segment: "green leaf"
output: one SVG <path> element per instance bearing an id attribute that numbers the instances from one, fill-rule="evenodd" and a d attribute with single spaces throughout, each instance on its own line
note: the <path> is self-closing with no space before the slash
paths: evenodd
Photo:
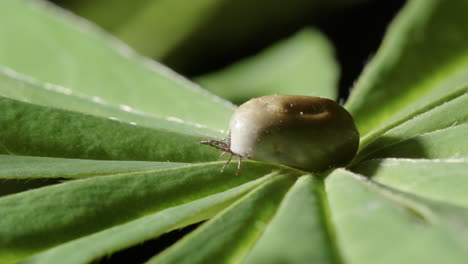
<path id="1" fill-rule="evenodd" d="M 235 103 L 241 103 L 251 98 L 271 94 L 284 94 L 318 96 L 325 97 L 335 100 L 337 96 L 337 86 L 339 71 L 338 66 L 334 59 L 333 48 L 326 38 L 318 31 L 311 29 L 305 29 L 291 37 L 272 46 L 252 58 L 242 60 L 220 71 L 196 78 L 195 80 L 210 91 Z"/>
<path id="2" fill-rule="evenodd" d="M 326 201 L 323 201 L 323 184 L 311 175 L 307 175 L 298 179 L 291 189 L 287 193 L 281 203 L 275 215 L 265 228 L 263 233 L 249 253 L 243 263 L 338 263 L 338 258 L 334 250 L 328 229 L 328 216 L 326 211 L 323 207 Z"/>
<path id="3" fill-rule="evenodd" d="M 425 197 L 464 206 L 468 208 L 468 160 L 463 159 L 431 160 L 395 159 L 377 159 L 364 162 L 352 169 L 359 173 L 370 177 L 374 180 L 382 184 Z"/>
<path id="4" fill-rule="evenodd" d="M 390 27 L 381 47 L 373 60 L 367 67 L 355 86 L 346 106 L 356 120 L 360 133 L 364 136 L 371 130 L 388 122 L 399 118 L 419 107 L 468 82 L 468 35 L 466 31 L 468 19 L 464 11 L 468 9 L 468 1 L 422 0 L 408 1 L 405 8 L 397 17 Z"/>
<path id="5" fill-rule="evenodd" d="M 5 263 L 19 260 L 69 241 L 127 223 L 158 212 L 218 193 L 223 192 L 235 187 L 259 178 L 271 172 L 276 168 L 254 163 L 246 163 L 245 170 L 234 178 L 234 168 L 229 168 L 223 173 L 219 172 L 220 162 L 209 164 L 196 164 L 191 166 L 145 172 L 126 173 L 103 177 L 98 177 L 72 181 L 17 194 L 7 196 L 0 199 L 0 208 L 2 208 L 2 218 L 0 222 L 0 262 Z M 216 204 L 209 200 L 207 204 L 188 206 L 194 213 L 197 207 L 202 211 Z M 109 242 L 117 247 L 128 246 L 136 241 L 125 243 L 121 241 Z M 215 212 L 210 210 L 200 213 L 206 217 Z M 174 229 L 183 222 L 182 215 L 179 224 L 174 223 Z M 133 232 L 123 227 L 123 232 L 129 234 Z M 161 229 L 155 225 L 156 230 L 167 231 L 171 228 Z M 102 256 L 106 251 L 92 253 Z M 199 217 L 195 215 L 193 219 L 200 221 Z M 103 235 L 105 240 L 109 239 L 107 235 Z M 234 197 L 238 195 L 233 190 Z M 136 232 L 141 234 L 141 229 Z M 98 235 L 98 241 L 102 236 Z M 257 184 L 252 184 L 249 188 Z"/>
<path id="6" fill-rule="evenodd" d="M 280 174 L 272 180 L 259 187 L 224 211 L 215 217 L 162 253 L 149 261 L 148 263 L 238 263 L 243 259 L 265 228 L 277 209 L 279 203 L 296 178 L 289 175 Z"/>
<path id="7" fill-rule="evenodd" d="M 161 0 L 157 1 L 147 1 L 140 5 L 139 10 L 132 15 L 127 21 L 119 18 L 118 25 L 113 25 L 113 30 L 114 34 L 127 43 L 134 47 L 140 52 L 156 58 L 163 58 L 175 48 L 188 38 L 202 24 L 207 21 L 212 14 L 225 3 L 215 0 L 193 0 L 189 3 L 183 0 Z"/>
<path id="8" fill-rule="evenodd" d="M 239 176 L 233 163 L 220 173 L 224 161 L 201 163 L 186 163 L 217 160 L 218 151 L 196 144 L 199 140 L 221 136 L 233 107 L 215 97 L 208 95 L 179 77 L 135 55 L 109 36 L 69 14 L 42 2 L 5 0 L 0 2 L 0 34 L 5 37 L 0 46 L 0 153 L 9 155 L 0 155 L 0 196 L 0 263 L 88 263 L 157 238 L 163 234 L 202 221 L 208 220 L 195 230 L 159 253 L 149 262 L 198 263 L 239 262 L 262 263 L 465 263 L 468 258 L 468 203 L 466 175 L 468 146 L 465 139 L 468 133 L 466 44 L 465 15 L 466 3 L 437 0 L 412 0 L 393 25 L 383 47 L 360 81 L 347 107 L 353 112 L 364 135 L 359 156 L 349 168 L 368 177 L 342 169 L 329 170 L 325 175 L 314 175 L 284 166 L 245 161 Z M 127 14 L 140 8 L 144 18 L 153 21 L 146 4 L 176 6 L 180 1 L 160 1 L 136 3 Z M 253 10 L 260 10 L 268 1 L 219 4 L 208 0 L 204 4 L 218 8 L 251 6 Z M 229 30 L 223 33 L 231 36 L 212 43 L 229 42 L 236 45 L 246 39 Z M 259 14 L 251 11 L 243 21 L 231 20 L 240 29 L 250 24 Z M 181 18 L 180 30 L 191 31 L 204 23 L 185 27 L 182 23 L 200 22 L 193 17 Z M 200 36 L 190 36 L 173 50 L 182 50 Z M 168 60 L 185 57 L 190 51 L 167 55 Z M 311 31 L 290 40 L 305 43 Z M 281 22 L 288 17 L 281 8 L 274 18 Z M 206 30 L 204 37 L 219 38 L 218 31 Z M 229 20 L 228 16 L 209 28 L 220 28 Z M 217 11 L 206 22 L 225 14 Z M 179 14 L 166 13 L 170 19 L 177 20 Z M 385 157 L 408 157 L 417 159 L 385 159 Z M 295 42 L 287 42 L 280 50 Z M 304 76 L 303 69 L 295 69 Z"/>
<path id="9" fill-rule="evenodd" d="M 213 59 L 219 56 L 224 57 L 228 54 L 240 49 L 251 49 L 282 36 L 287 32 L 297 28 L 305 20 L 309 21 L 322 15 L 324 10 L 331 12 L 341 9 L 363 1 L 363 0 L 332 1 L 318 0 L 308 1 L 294 0 L 285 5 L 281 2 L 274 2 L 267 0 L 258 0 L 254 2 L 249 0 L 227 1 L 205 0 L 193 0 L 189 2 L 181 0 L 138 1 L 129 6 L 127 1 L 117 0 L 95 0 L 93 1 L 75 1 L 67 6 L 80 15 L 98 24 L 129 44 L 143 54 L 159 59 L 177 69 L 200 72 L 198 68 L 203 67 Z"/>
<path id="10" fill-rule="evenodd" d="M 117 28 L 136 15 L 140 11 L 144 11 L 145 5 L 147 5 L 149 1 L 143 0 L 135 2 L 130 6 L 126 0 L 93 0 L 92 2 L 77 0 L 66 0 L 64 1 L 54 2 L 71 10 L 78 15 L 96 23 L 107 31 L 112 32 L 112 29 Z"/>
<path id="11" fill-rule="evenodd" d="M 140 217 L 126 223 L 112 227 L 103 230 L 59 245 L 36 255 L 28 259 L 23 263 L 87 263 L 100 257 L 105 257 L 106 252 L 114 252 L 121 249 L 138 244 L 148 239 L 152 239 L 164 233 L 204 220 L 213 216 L 241 196 L 264 181 L 266 179 L 261 178 L 257 180 L 249 182 L 220 193 L 208 196 L 204 198 L 166 209 L 159 212 Z"/>
<path id="12" fill-rule="evenodd" d="M 378 150 L 407 139 L 426 133 L 450 127 L 456 125 L 464 124 L 468 122 L 468 108 L 464 107 L 468 104 L 468 99 L 467 88 L 464 87 L 439 99 L 411 114 L 402 120 L 398 126 L 394 124 L 381 130 L 374 130 L 361 139 L 360 146 L 361 149 L 355 159 L 355 163 L 365 158 Z"/>
<path id="13" fill-rule="evenodd" d="M 468 141 L 465 140 L 468 133 L 468 124 L 464 124 L 423 134 L 401 141 L 395 143 L 379 150 L 371 154 L 368 158 L 396 157 L 405 158 L 423 158 L 432 159 L 455 158 L 468 158 Z"/>
<path id="14" fill-rule="evenodd" d="M 374 183 L 366 178 L 339 169 L 332 173 L 326 180 L 326 189 L 329 198 L 332 220 L 335 226 L 338 245 L 341 250 L 345 263 L 412 263 L 465 263 L 468 256 L 468 209 L 445 203 L 441 203 L 406 194 Z"/>
<path id="15" fill-rule="evenodd" d="M 0 35 L 5 36 L 0 43 L 0 64 L 44 82 L 48 82 L 60 85 L 90 96 L 104 99 L 113 104 L 122 104 L 145 112 L 162 116 L 173 116 L 181 119 L 199 123 L 215 128 L 222 129 L 227 125 L 226 121 L 232 113 L 233 109 L 232 105 L 206 92 L 163 66 L 137 55 L 123 44 L 97 28 L 63 11 L 41 1 L 27 1 L 5 0 L 0 3 Z"/>
<path id="16" fill-rule="evenodd" d="M 31 103 L 79 112 L 88 114 L 127 122 L 133 125 L 149 127 L 161 130 L 172 131 L 178 133 L 190 135 L 198 135 L 208 137 L 221 138 L 224 134 L 220 131 L 211 129 L 205 126 L 199 124 L 186 121 L 173 117 L 160 117 L 142 112 L 125 105 L 113 105 L 97 97 L 92 97 L 84 95 L 61 86 L 55 85 L 48 83 L 42 83 L 29 77 L 13 71 L 7 68 L 0 68 L 0 95 L 10 98 Z"/>
<path id="17" fill-rule="evenodd" d="M 196 135 L 189 135 L 162 129 L 153 129 L 135 126 L 131 124 L 109 119 L 21 102 L 0 96 L 0 108 L 3 112 L 0 116 L 0 153 L 5 154 L 74 158 L 126 160 L 157 161 L 188 162 L 217 160 L 217 152 L 210 148 L 196 144 L 204 138 Z"/>
<path id="18" fill-rule="evenodd" d="M 55 158 L 22 156 L 0 155 L 0 179 L 25 179 L 64 178 L 70 178 L 75 179 L 106 175 L 135 172 L 145 172 L 168 169 L 184 166 L 190 166 L 186 163 L 158 162 L 132 161 L 111 161 L 89 160 Z"/>

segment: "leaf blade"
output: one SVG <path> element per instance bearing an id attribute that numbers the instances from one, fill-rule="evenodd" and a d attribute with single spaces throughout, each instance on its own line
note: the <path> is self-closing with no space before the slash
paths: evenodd
<path id="1" fill-rule="evenodd" d="M 329 197 L 332 219 L 336 229 L 339 248 L 342 250 L 344 259 L 348 263 L 438 263 L 443 260 L 452 263 L 463 263 L 467 257 L 466 245 L 460 241 L 466 241 L 466 225 L 460 227 L 458 221 L 465 221 L 468 217 L 466 208 L 455 207 L 447 204 L 438 204 L 432 201 L 409 196 L 376 184 L 359 176 L 343 170 L 337 170 L 326 179 L 326 186 Z M 452 221 L 457 221 L 458 233 L 451 229 Z"/>
<path id="2" fill-rule="evenodd" d="M 468 196 L 466 192 L 468 188 L 468 180 L 466 173 L 468 170 L 468 162 L 465 160 L 449 159 L 445 160 L 384 159 L 383 159 L 377 159 L 364 162 L 353 168 L 353 171 L 365 175 L 382 184 L 424 197 L 447 202 L 462 206 L 468 207 Z"/>
<path id="3" fill-rule="evenodd" d="M 58 84 L 87 95 L 100 97 L 114 104 L 123 104 L 145 112 L 163 116 L 171 116 L 200 123 L 218 129 L 224 128 L 226 121 L 232 113 L 233 107 L 227 102 L 207 92 L 161 65 L 139 56 L 123 44 L 101 30 L 64 11 L 44 2 L 34 1 L 15 1 L 7 0 L 0 3 L 0 35 L 10 36 L 0 43 L 0 64 L 35 78 L 43 82 Z M 47 62 L 47 67 L 39 67 L 43 62 Z M 172 106 L 178 101 L 178 107 Z"/>
<path id="4" fill-rule="evenodd" d="M 73 111 L 106 118 L 112 118 L 127 122 L 136 125 L 172 131 L 185 134 L 197 134 L 212 137 L 220 137 L 224 134 L 200 124 L 188 122 L 170 116 L 164 118 L 136 110 L 126 105 L 114 105 L 96 96 L 88 96 L 71 90 L 62 86 L 44 83 L 9 69 L 0 67 L 0 95 L 17 100 L 45 106 Z"/>
<path id="5" fill-rule="evenodd" d="M 288 192 L 281 203 L 275 215 L 268 225 L 263 233 L 242 263 L 338 263 L 336 254 L 333 250 L 332 242 L 330 240 L 330 235 L 327 231 L 326 217 L 322 207 L 321 194 L 323 186 L 320 182 L 311 175 L 306 175 L 298 179 Z"/>
<path id="6" fill-rule="evenodd" d="M 76 179 L 96 176 L 138 172 L 152 171 L 175 168 L 182 166 L 188 166 L 191 164 L 185 163 L 155 162 L 129 161 L 108 161 L 94 160 L 72 159 L 25 156 L 0 155 L 0 179 L 28 179 L 61 178 Z"/>
<path id="7" fill-rule="evenodd" d="M 140 217 L 176 206 L 227 190 L 259 178 L 271 172 L 274 168 L 248 163 L 245 170 L 234 178 L 234 168 L 230 168 L 224 173 L 219 173 L 219 164 L 203 164 L 144 173 L 130 173 L 103 177 L 99 177 L 77 180 L 29 191 L 0 198 L 0 206 L 4 215 L 0 223 L 0 260 L 14 259 L 21 259 L 49 248 L 83 236 L 119 225 Z"/>
<path id="8" fill-rule="evenodd" d="M 466 1 L 449 2 L 441 0 L 419 1 L 409 1 L 392 24 L 377 55 L 364 71 L 350 97 L 346 106 L 356 119 L 360 132 L 364 135 L 374 128 L 378 127 L 413 110 L 431 100 L 464 84 L 468 81 L 466 71 L 468 64 L 467 48 L 468 38 L 464 31 L 468 21 L 462 11 L 468 7 Z M 437 31 L 444 34 L 430 34 Z"/>
<path id="9" fill-rule="evenodd" d="M 400 141 L 382 148 L 371 154 L 366 158 L 381 158 L 385 157 L 406 158 L 444 159 L 445 158 L 468 158 L 468 145 L 466 140 L 459 140 L 464 138 L 468 130 L 468 124 L 459 125 L 415 136 L 411 138 Z"/>
<path id="10" fill-rule="evenodd" d="M 259 235 L 262 228 L 251 224 L 257 221 L 268 221 L 276 209 L 278 202 L 293 182 L 293 178 L 288 175 L 279 175 L 273 180 L 261 186 L 254 190 L 248 195 L 234 204 L 222 213 L 208 222 L 161 254 L 149 260 L 147 263 L 157 263 L 161 262 L 170 263 L 210 263 L 210 261 L 221 262 L 239 262 L 245 256 L 246 252 L 253 242 Z M 215 236 L 219 236 L 215 241 L 211 238 Z M 204 244 L 203 248 L 199 247 L 200 243 Z M 226 229 L 226 225 L 231 227 Z"/>
<path id="11" fill-rule="evenodd" d="M 14 154 L 71 158 L 129 160 L 152 161 L 170 161 L 187 162 L 215 160 L 217 155 L 215 151 L 196 144 L 204 138 L 200 136 L 182 134 L 162 129 L 157 130 L 143 127 L 137 127 L 128 123 L 57 109 L 26 103 L 0 96 L 0 108 L 4 111 L 0 118 L 0 125 L 3 129 L 0 132 L 0 153 L 5 154 Z"/>
<path id="12" fill-rule="evenodd" d="M 62 262 L 73 263 L 86 263 L 104 256 L 110 252 L 115 252 L 124 248 L 138 244 L 148 239 L 153 239 L 164 233 L 192 224 L 205 220 L 213 216 L 253 188 L 265 181 L 264 177 L 259 179 L 249 182 L 221 193 L 215 194 L 190 202 L 163 210 L 159 212 L 138 218 L 123 224 L 108 228 L 92 234 L 64 243 L 33 256 L 23 263 L 58 263 Z"/>
<path id="13" fill-rule="evenodd" d="M 454 93 L 440 99 L 422 110 L 421 113 L 417 112 L 412 114 L 410 119 L 408 115 L 407 120 L 387 130 L 377 130 L 368 134 L 366 137 L 361 138 L 360 149 L 354 161 L 354 163 L 364 159 L 374 152 L 403 140 L 409 139 L 422 134 L 442 129 L 448 128 L 455 125 L 461 125 L 468 122 L 468 112 L 464 106 L 468 104 L 468 97 L 467 88 L 463 87 Z"/>

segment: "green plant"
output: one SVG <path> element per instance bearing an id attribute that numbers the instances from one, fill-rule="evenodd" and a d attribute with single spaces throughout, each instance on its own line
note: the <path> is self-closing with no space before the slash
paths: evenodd
<path id="1" fill-rule="evenodd" d="M 468 31 L 468 1 L 424 0 L 409 1 L 390 27 L 379 51 L 364 71 L 345 106 L 353 114 L 362 136 L 359 151 L 353 162 L 345 168 L 314 174 L 280 165 L 246 161 L 240 175 L 235 176 L 235 166 L 229 166 L 224 173 L 218 172 L 224 161 L 217 161 L 217 151 L 195 144 L 202 139 L 222 137 L 234 107 L 160 65 L 139 56 L 96 28 L 41 2 L 6 0 L 0 2 L 0 149 L 0 187 L 4 196 L 0 198 L 0 263 L 84 263 L 99 259 L 177 229 L 206 220 L 201 226 L 151 259 L 148 263 L 213 263 L 234 262 L 263 263 L 465 263 L 468 258 L 468 139 Z M 233 69 L 215 81 L 217 85 L 232 80 L 229 76 L 247 74 Z M 279 88 L 284 93 L 295 93 L 293 86 Z M 202 81 L 208 83 L 210 76 L 205 76 Z"/>

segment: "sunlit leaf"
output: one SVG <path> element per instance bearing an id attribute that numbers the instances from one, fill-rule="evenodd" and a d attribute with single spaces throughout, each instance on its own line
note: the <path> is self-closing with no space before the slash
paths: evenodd
<path id="1" fill-rule="evenodd" d="M 225 128 L 227 119 L 231 115 L 233 108 L 230 104 L 206 92 L 158 63 L 139 56 L 120 42 L 96 27 L 62 10 L 41 1 L 27 1 L 5 0 L 0 3 L 0 35 L 5 36 L 0 43 L 0 64 L 44 82 L 56 84 L 90 96 L 95 96 L 110 103 L 127 105 L 138 110 L 162 116 L 171 116 L 221 129 Z M 177 101 L 177 107 L 173 106 Z"/>
<path id="2" fill-rule="evenodd" d="M 88 96 L 61 86 L 48 83 L 43 83 L 32 78 L 13 71 L 7 68 L 0 68 L 0 95 L 6 97 L 35 104 L 74 111 L 88 114 L 127 122 L 133 125 L 148 127 L 184 134 L 193 135 L 201 135 L 205 137 L 220 137 L 224 135 L 218 130 L 215 130 L 199 124 L 186 121 L 173 117 L 162 117 L 142 112 L 125 105 L 114 105 L 99 98 Z"/>

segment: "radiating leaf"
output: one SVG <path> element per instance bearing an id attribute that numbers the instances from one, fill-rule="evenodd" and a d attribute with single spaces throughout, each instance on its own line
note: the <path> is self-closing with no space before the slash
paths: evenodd
<path id="1" fill-rule="evenodd" d="M 163 116 L 171 116 L 221 129 L 225 128 L 226 122 L 233 110 L 231 105 L 208 93 L 162 66 L 139 56 L 123 44 L 97 28 L 61 10 L 41 1 L 27 1 L 5 0 L 0 2 L 0 36 L 4 36 L 0 42 L 0 64 L 44 82 L 48 82 L 60 85 L 90 96 L 96 96 L 114 104 L 123 104 L 142 111 Z"/>
<path id="2" fill-rule="evenodd" d="M 338 257 L 330 238 L 328 213 L 324 206 L 327 202 L 322 200 L 324 191 L 322 183 L 311 175 L 307 175 L 299 178 L 283 199 L 274 217 L 268 224 L 264 231 L 247 256 L 243 263 L 325 263 L 338 263 Z"/>
<path id="3" fill-rule="evenodd" d="M 214 215 L 251 189 L 265 181 L 265 179 L 261 178 L 260 179 L 246 183 L 223 192 L 205 197 L 195 201 L 165 209 L 159 212 L 140 217 L 123 224 L 114 226 L 92 234 L 75 239 L 39 253 L 23 263 L 87 263 L 99 257 L 103 257 L 109 253 L 140 243 L 148 239 L 152 239 L 166 232 L 174 230 L 206 219 Z"/>
<path id="4" fill-rule="evenodd" d="M 359 79 L 346 105 L 347 109 L 353 114 L 362 135 L 366 134 L 372 129 L 405 115 L 424 104 L 468 82 L 468 34 L 466 34 L 466 28 L 468 24 L 468 16 L 464 13 L 468 8 L 468 1 L 422 0 L 408 1 L 406 6 L 391 25 L 380 49 Z"/>
<path id="5" fill-rule="evenodd" d="M 421 110 L 422 113 L 417 112 L 411 114 L 412 118 L 407 118 L 407 120 L 399 125 L 387 130 L 380 131 L 378 130 L 370 132 L 368 135 L 361 139 L 360 146 L 361 150 L 359 152 L 355 162 L 363 159 L 367 156 L 378 150 L 403 140 L 409 139 L 418 135 L 450 127 L 456 125 L 464 124 L 468 122 L 468 99 L 467 88 L 463 87 L 462 89 L 458 89 L 454 94 L 450 94 L 446 97 L 443 97 L 425 108 L 427 111 Z"/>
<path id="6" fill-rule="evenodd" d="M 343 255 L 344 262 L 352 264 L 373 263 L 409 263 L 435 263 L 465 263 L 468 256 L 468 225 L 468 209 L 411 196 L 406 194 L 377 185 L 364 178 L 352 174 L 343 170 L 336 170 L 326 179 L 326 188 L 330 203 L 331 215 L 336 231 L 338 246 Z"/>
<path id="7" fill-rule="evenodd" d="M 221 132 L 196 123 L 193 123 L 173 117 L 167 117 L 163 118 L 136 110 L 126 105 L 114 105 L 109 103 L 98 97 L 87 96 L 64 87 L 47 83 L 42 83 L 29 77 L 13 71 L 7 68 L 0 68 L 0 95 L 10 98 L 31 103 L 79 112 L 102 117 L 116 119 L 130 123 L 134 125 L 142 126 L 165 130 L 190 135 L 201 135 L 207 137 L 219 138 L 223 136 Z"/>
<path id="8" fill-rule="evenodd" d="M 280 175 L 273 180 L 256 189 L 219 215 L 207 222 L 195 231 L 185 237 L 163 253 L 150 260 L 148 263 L 239 263 L 245 256 L 266 227 L 273 216 L 277 208 L 280 201 L 295 179 L 289 175 Z"/>
<path id="9" fill-rule="evenodd" d="M 95 159 L 187 162 L 217 160 L 217 151 L 197 144 L 204 137 L 177 133 L 167 130 L 138 127 L 128 123 L 52 108 L 21 102 L 0 96 L 0 108 L 3 112 L 0 116 L 0 153 L 5 154 Z"/>
<path id="10" fill-rule="evenodd" d="M 468 135 L 468 124 L 464 124 L 423 134 L 401 141 L 395 143 L 379 150 L 371 154 L 368 158 L 396 157 L 405 158 L 425 158 L 429 159 L 458 158 L 468 158 L 468 141 L 466 140 L 466 135 Z"/>
<path id="11" fill-rule="evenodd" d="M 35 178 L 39 179 L 50 178 L 86 178 L 95 176 L 116 174 L 134 172 L 144 172 L 169 169 L 184 166 L 188 166 L 191 164 L 183 163 L 159 162 L 131 161 L 108 161 L 92 160 L 72 159 L 56 158 L 6 155 L 0 155 L 0 179 L 31 179 Z"/>
<path id="12" fill-rule="evenodd" d="M 251 98 L 271 94 L 284 94 L 318 96 L 325 97 L 335 100 L 337 96 L 338 66 L 333 57 L 333 48 L 326 38 L 318 31 L 311 29 L 305 29 L 288 39 L 282 41 L 263 51 L 252 58 L 248 58 L 224 69 L 195 79 L 201 85 L 214 93 L 236 103 L 241 103 Z"/>
<path id="13" fill-rule="evenodd" d="M 138 56 L 110 36 L 67 13 L 36 0 L 0 0 L 0 61 L 0 154 L 0 168 L 1 194 L 0 201 L 0 263 L 88 263 L 156 238 L 165 233 L 212 218 L 153 258 L 150 262 L 191 263 L 366 263 L 465 263 L 468 258 L 468 202 L 466 176 L 468 154 L 467 129 L 468 38 L 466 33 L 468 1 L 412 0 L 396 19 L 381 49 L 360 80 L 347 106 L 354 115 L 364 136 L 360 155 L 349 168 L 368 177 L 342 169 L 331 170 L 325 179 L 290 168 L 246 160 L 238 176 L 233 163 L 223 173 L 219 171 L 224 162 L 186 163 L 218 160 L 217 151 L 195 143 L 203 139 L 220 136 L 233 109 L 231 105 L 205 92 L 164 68 Z M 178 25 L 178 32 L 165 32 L 168 43 L 182 43 L 164 50 L 166 60 L 181 65 L 198 57 L 194 64 L 210 59 L 203 53 L 185 56 L 199 49 L 195 45 L 199 40 L 220 38 L 210 44 L 229 43 L 231 48 L 246 40 L 245 36 L 263 27 L 277 28 L 258 12 L 250 12 L 241 21 L 222 14 L 235 14 L 240 10 L 221 10 L 227 7 L 250 7 L 254 10 L 262 10 L 282 25 L 302 1 L 290 3 L 283 9 L 274 10 L 268 1 L 220 3 L 210 0 L 189 2 L 184 1 L 185 13 L 156 11 Z M 128 28 L 134 35 L 157 40 L 161 35 L 149 35 L 151 22 L 138 33 L 132 29 L 161 18 L 152 16 L 155 6 L 177 7 L 182 1 L 159 0 L 136 3 L 126 15 L 141 8 L 134 20 L 124 15 L 116 28 Z M 308 40 L 306 31 L 284 47 Z M 253 21 L 263 21 L 257 26 L 240 32 L 225 29 L 247 28 Z M 12 181 L 21 184 L 31 180 L 35 183 L 16 189 Z M 274 63 L 257 67 L 272 71 Z M 305 66 L 293 72 L 304 76 Z M 198 21 L 200 13 L 208 16 L 206 20 Z M 385 157 L 406 157 L 415 159 L 389 159 Z M 216 56 L 216 49 L 203 48 Z M 206 22 L 212 30 L 202 30 Z M 297 77 L 284 83 L 303 80 Z M 188 32 L 204 33 L 195 36 Z"/>
<path id="14" fill-rule="evenodd" d="M 271 172 L 274 168 L 263 165 L 249 163 L 245 164 L 246 169 L 235 177 L 233 168 L 229 168 L 224 174 L 219 172 L 220 163 L 210 163 L 157 171 L 129 173 L 103 177 L 98 177 L 72 181 L 0 198 L 0 208 L 2 208 L 2 217 L 0 221 L 0 262 L 7 263 L 16 259 L 20 259 L 61 244 L 90 234 L 105 230 L 154 213 L 200 199 L 204 197 L 225 191 L 261 177 Z M 106 251 L 95 253 L 102 255 Z"/>
<path id="15" fill-rule="evenodd" d="M 468 160 L 453 159 L 441 160 L 424 160 L 402 159 L 377 159 L 364 162 L 352 169 L 359 173 L 370 177 L 377 182 L 408 192 L 429 198 L 448 202 L 464 206 L 468 208 Z"/>

